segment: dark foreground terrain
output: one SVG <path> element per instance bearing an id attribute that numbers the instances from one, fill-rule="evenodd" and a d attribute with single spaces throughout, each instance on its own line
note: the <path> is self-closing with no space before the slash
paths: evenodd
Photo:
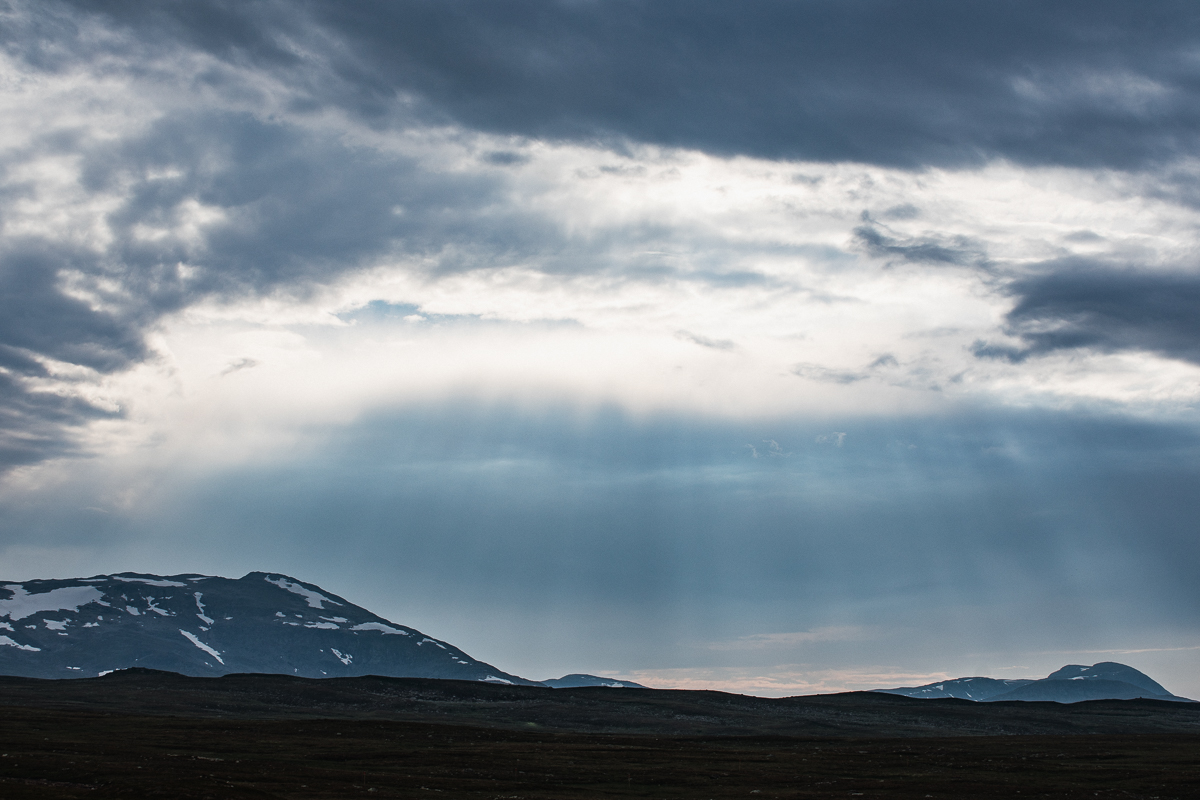
<path id="1" fill-rule="evenodd" d="M 559 690 L 420 680 L 361 678 L 318 681 L 274 676 L 234 676 L 205 680 L 144 671 L 69 682 L 0 678 L 0 798 L 255 798 L 440 797 L 523 798 L 909 798 L 1200 798 L 1200 706 L 1150 701 L 1112 701 L 1071 705 L 925 700 L 862 693 L 776 700 L 706 692 L 605 689 Z"/>

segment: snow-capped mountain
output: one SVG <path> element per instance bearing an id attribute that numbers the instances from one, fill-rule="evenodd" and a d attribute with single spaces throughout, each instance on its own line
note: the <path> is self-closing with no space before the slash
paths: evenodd
<path id="1" fill-rule="evenodd" d="M 282 673 L 315 678 L 367 675 L 440 678 L 538 685 L 477 660 L 449 644 L 376 615 L 318 587 L 284 575 L 254 572 L 237 579 L 190 574 L 165 576 L 125 573 L 64 580 L 42 580 L 0 584 L 0 674 L 46 678 L 93 677 L 126 667 L 145 667 L 197 676 L 213 676 L 242 672 Z"/>
<path id="2" fill-rule="evenodd" d="M 986 702 L 1019 701 L 1047 701 L 1065 703 L 1109 699 L 1136 699 L 1140 698 L 1187 702 L 1194 702 L 1174 695 L 1139 670 L 1114 662 L 1102 662 L 1091 666 L 1067 665 L 1043 679 L 1001 680 L 980 677 L 955 679 L 914 687 L 878 690 L 882 692 L 926 699 L 951 697 Z"/>

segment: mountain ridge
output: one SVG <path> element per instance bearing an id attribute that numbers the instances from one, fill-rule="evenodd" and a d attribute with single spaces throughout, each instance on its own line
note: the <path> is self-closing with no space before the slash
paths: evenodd
<path id="1" fill-rule="evenodd" d="M 1041 701 L 1072 703 L 1093 700 L 1109 700 L 1150 699 L 1191 703 L 1196 701 L 1172 694 L 1157 682 L 1135 668 L 1115 662 L 1100 662 L 1091 666 L 1067 665 L 1040 679 L 998 679 L 983 677 L 961 678 L 936 682 L 920 686 L 875 690 L 876 692 L 925 699 L 955 698 L 980 702 Z"/>
<path id="2" fill-rule="evenodd" d="M 283 574 L 253 571 L 237 579 L 191 573 L 166 576 L 129 572 L 79 578 L 0 582 L 0 674 L 39 678 L 100 677 L 117 670 L 140 667 L 199 677 L 213 677 L 239 673 L 277 674 L 313 678 L 375 676 L 461 680 L 564 689 L 586 687 L 647 688 L 633 682 L 581 673 L 535 682 L 503 671 L 421 631 L 390 621 L 317 586 Z M 1150 699 L 1192 703 L 1196 701 L 1174 695 L 1144 673 L 1113 661 L 1090 665 L 1067 665 L 1041 679 L 998 679 L 976 676 L 875 692 L 923 699 L 955 698 L 977 702 L 1038 701 L 1072 703 L 1090 700 Z"/>

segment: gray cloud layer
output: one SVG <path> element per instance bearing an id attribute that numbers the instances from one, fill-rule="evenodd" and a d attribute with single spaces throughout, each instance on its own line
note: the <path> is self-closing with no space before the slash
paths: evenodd
<path id="1" fill-rule="evenodd" d="M 590 2 L 443 0 L 392 2 L 150 2 L 146 0 L 108 0 L 73 5 L 135 29 L 142 40 L 180 41 L 230 60 L 253 63 L 289 81 L 316 105 L 336 104 L 383 124 L 411 97 L 430 115 L 484 130 L 535 137 L 639 141 L 774 158 L 849 160 L 910 167 L 974 164 L 996 156 L 1033 164 L 1133 167 L 1194 153 L 1200 132 L 1200 85 L 1193 54 L 1200 27 L 1200 10 L 1185 1 L 963 2 L 944 0 L 914 4 L 879 0 L 729 3 L 700 0 Z M 67 57 L 28 41 L 14 45 L 44 63 Z"/>
<path id="2" fill-rule="evenodd" d="M 910 167 L 969 165 L 998 157 L 1026 163 L 1143 168 L 1197 153 L 1200 79 L 1193 56 L 1200 33 L 1200 10 L 1190 2 L 1066 2 L 1062 3 L 724 2 L 264 2 L 115 0 L 9 3 L 0 43 L 34 69 L 53 74 L 79 65 L 133 80 L 164 69 L 152 59 L 201 50 L 226 65 L 179 78 L 181 91 L 252 100 L 259 89 L 233 76 L 236 70 L 268 76 L 286 89 L 285 106 L 296 116 L 338 106 L 379 128 L 451 121 L 479 130 L 613 144 L 629 141 L 698 147 L 715 153 L 862 162 Z M 52 361 L 109 375 L 152 358 L 145 337 L 164 316 L 203 299 L 306 293 L 387 254 L 434 256 L 441 271 L 532 260 L 551 273 L 602 269 L 603 240 L 574 250 L 545 221 L 504 211 L 498 178 L 432 172 L 408 157 L 386 156 L 280 122 L 201 103 L 194 110 L 167 110 L 149 129 L 112 140 L 65 128 L 0 166 L 4 178 L 36 155 L 79 156 L 87 192 L 131 187 L 105 220 L 114 238 L 102 251 L 60 238 L 9 236 L 0 249 L 0 469 L 71 451 L 72 430 L 117 410 L 39 387 Z M 1026 346 L 1015 350 L 980 344 L 977 354 L 1019 360 L 1065 348 L 1136 349 L 1197 361 L 1197 292 L 1192 278 L 1151 276 L 1070 262 L 1010 285 L 1017 302 L 1007 321 Z M 856 233 L 861 250 L 886 259 L 936 265 L 987 266 L 984 244 L 960 237 L 902 237 L 867 217 Z M 195 238 L 139 236 L 144 228 L 172 229 L 196 202 L 225 213 Z M 662 264 L 629 262 L 624 268 L 647 280 L 670 273 Z M 496 151 L 481 158 L 499 170 L 522 161 L 521 154 Z M 703 280 L 731 285 L 759 277 L 715 270 Z M 688 334 L 699 345 L 729 349 L 731 342 Z M 12 203 L 26 189 L 14 179 L 3 199 Z M 626 242 L 655 232 L 623 230 Z"/>

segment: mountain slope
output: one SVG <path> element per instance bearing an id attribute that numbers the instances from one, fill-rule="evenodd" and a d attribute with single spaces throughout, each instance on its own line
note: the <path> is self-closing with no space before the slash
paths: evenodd
<path id="1" fill-rule="evenodd" d="M 138 666 L 203 677 L 243 672 L 279 673 L 318 678 L 369 675 L 440 678 L 537 685 L 472 658 L 453 646 L 373 614 L 337 596 L 284 575 L 253 572 L 238 580 L 193 574 L 161 576 L 126 573 L 65 580 L 41 580 L 0 584 L 0 674 L 48 678 L 93 677 L 113 670 Z"/>

